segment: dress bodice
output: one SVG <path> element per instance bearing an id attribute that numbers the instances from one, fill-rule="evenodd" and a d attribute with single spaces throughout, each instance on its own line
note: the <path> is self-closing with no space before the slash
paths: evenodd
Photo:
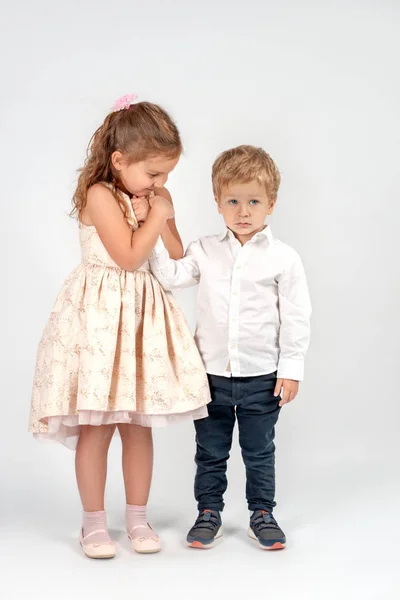
<path id="1" fill-rule="evenodd" d="M 111 257 L 104 246 L 94 225 L 86 225 L 80 222 L 79 229 L 79 234 L 80 240 L 82 261 L 84 264 L 95 265 L 112 268 L 120 268 Z M 134 232 L 138 229 L 138 223 L 129 197 L 125 194 L 121 193 L 122 198 L 126 209 L 126 218 L 129 225 Z M 147 260 L 138 270 L 143 271 L 149 271 L 149 264 Z"/>

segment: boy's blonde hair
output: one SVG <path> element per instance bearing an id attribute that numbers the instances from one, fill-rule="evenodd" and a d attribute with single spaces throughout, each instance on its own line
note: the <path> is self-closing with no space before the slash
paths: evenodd
<path id="1" fill-rule="evenodd" d="M 254 180 L 264 187 L 271 202 L 276 200 L 281 178 L 278 168 L 271 157 L 261 148 L 249 145 L 241 145 L 223 152 L 218 156 L 213 165 L 212 170 L 212 182 L 214 195 L 217 201 L 221 194 L 221 189 L 234 183 L 246 183 Z"/>

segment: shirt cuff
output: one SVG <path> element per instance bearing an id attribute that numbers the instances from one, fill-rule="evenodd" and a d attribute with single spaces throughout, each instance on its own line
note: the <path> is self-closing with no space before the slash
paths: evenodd
<path id="1" fill-rule="evenodd" d="M 277 375 L 278 379 L 289 379 L 297 381 L 302 381 L 304 377 L 304 360 L 299 360 L 280 358 L 278 365 L 278 370 Z"/>
<path id="2" fill-rule="evenodd" d="M 166 249 L 161 237 L 162 236 L 160 236 L 157 241 L 149 258 L 155 258 L 163 254 Z"/>

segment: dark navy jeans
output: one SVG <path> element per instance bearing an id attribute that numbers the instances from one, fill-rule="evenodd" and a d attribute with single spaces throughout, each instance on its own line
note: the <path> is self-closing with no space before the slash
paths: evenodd
<path id="1" fill-rule="evenodd" d="M 195 459 L 197 467 L 195 482 L 195 495 L 199 510 L 210 509 L 222 511 L 224 506 L 223 497 L 227 487 L 226 469 L 231 447 L 235 422 L 237 418 L 239 431 L 239 441 L 246 470 L 246 494 L 249 511 L 260 509 L 271 512 L 275 504 L 275 461 L 274 428 L 279 416 L 279 397 L 274 397 L 274 390 L 276 383 L 276 373 L 267 375 L 252 377 L 225 377 L 212 375 L 208 375 L 212 399 L 208 406 L 209 416 L 195 421 L 197 450 Z"/>

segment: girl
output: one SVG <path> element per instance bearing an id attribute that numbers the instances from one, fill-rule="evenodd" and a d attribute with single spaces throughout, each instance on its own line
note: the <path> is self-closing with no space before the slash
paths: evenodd
<path id="1" fill-rule="evenodd" d="M 145 102 L 138 102 L 135 95 L 122 97 L 93 136 L 73 200 L 74 210 L 78 217 L 82 262 L 67 279 L 56 301 L 39 347 L 33 391 L 30 427 L 36 438 L 58 441 L 76 450 L 76 477 L 84 511 L 80 539 L 84 553 L 91 558 L 113 557 L 117 550 L 108 533 L 104 505 L 108 447 L 116 427 L 122 439 L 122 462 L 126 496 L 126 529 L 136 552 L 157 552 L 160 548 L 159 538 L 147 523 L 146 510 L 152 474 L 153 451 L 151 426 L 162 424 L 185 417 L 202 418 L 207 415 L 206 404 L 210 401 L 207 379 L 201 360 L 183 315 L 171 295 L 164 292 L 149 270 L 148 259 L 160 234 L 172 258 L 182 257 L 182 245 L 175 224 L 172 202 L 164 185 L 179 160 L 182 148 L 179 132 L 168 114 L 159 106 Z M 132 204 L 138 209 L 136 216 Z"/>

